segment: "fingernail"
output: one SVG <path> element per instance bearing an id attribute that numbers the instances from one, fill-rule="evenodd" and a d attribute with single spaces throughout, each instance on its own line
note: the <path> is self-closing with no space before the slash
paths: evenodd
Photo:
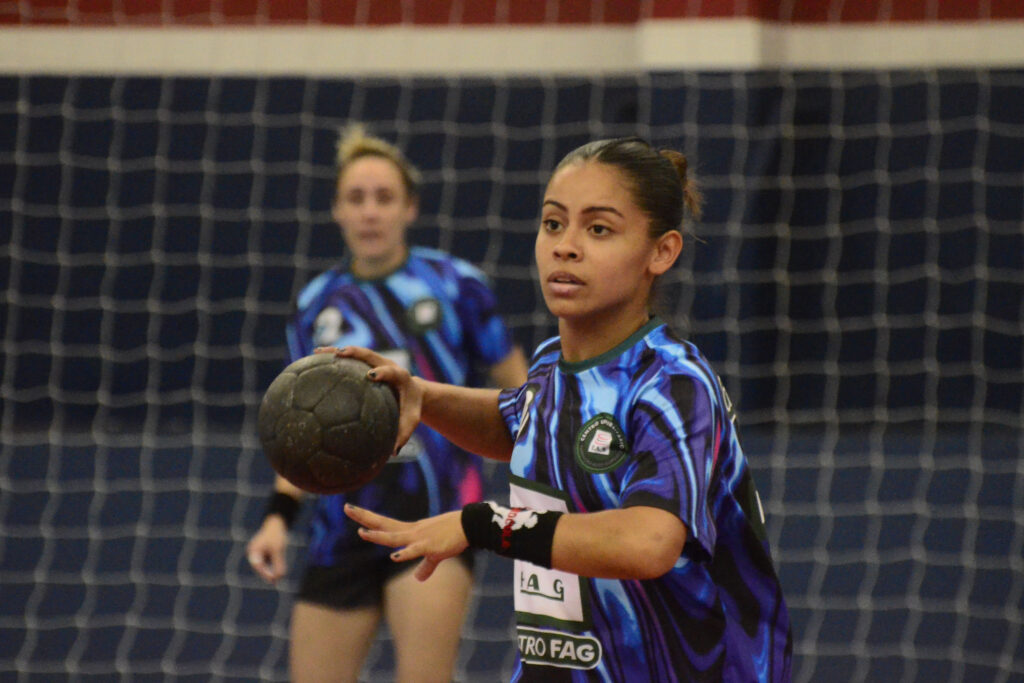
<path id="1" fill-rule="evenodd" d="M 398 559 L 400 555 L 400 553 L 398 552 L 393 552 L 390 557 L 393 559 Z"/>
<path id="2" fill-rule="evenodd" d="M 376 378 L 377 377 L 377 373 L 373 370 L 372 370 L 368 372 L 368 377 L 372 378 Z"/>

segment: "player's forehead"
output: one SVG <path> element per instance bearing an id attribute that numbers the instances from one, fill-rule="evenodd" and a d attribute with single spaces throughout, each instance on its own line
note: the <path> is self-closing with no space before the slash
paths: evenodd
<path id="1" fill-rule="evenodd" d="M 367 155 L 349 162 L 342 171 L 338 179 L 339 190 L 351 189 L 372 190 L 380 189 L 385 190 L 400 191 L 404 189 L 403 177 L 399 168 L 393 161 L 382 156 L 374 155 Z"/>
<path id="2" fill-rule="evenodd" d="M 609 164 L 591 160 L 570 163 L 558 169 L 551 178 L 545 190 L 543 205 L 571 212 L 589 212 L 606 211 L 624 215 L 637 209 L 630 185 L 621 170 Z"/>

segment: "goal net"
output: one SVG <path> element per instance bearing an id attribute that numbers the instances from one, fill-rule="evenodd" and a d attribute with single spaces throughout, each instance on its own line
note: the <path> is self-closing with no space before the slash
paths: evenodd
<path id="1" fill-rule="evenodd" d="M 424 174 L 421 213 L 410 241 L 444 249 L 478 264 L 492 277 L 514 336 L 528 350 L 555 331 L 535 282 L 532 256 L 539 201 L 548 172 L 565 152 L 590 139 L 636 134 L 687 153 L 706 196 L 706 211 L 659 296 L 660 313 L 704 349 L 734 398 L 793 621 L 795 680 L 1019 680 L 1024 674 L 1024 430 L 1024 127 L 1024 72 L 1018 67 L 988 66 L 650 68 L 604 73 L 448 74 L 278 75 L 178 73 L 175 54 L 165 54 L 168 73 L 93 73 L 42 66 L 0 73 L 0 282 L 3 341 L 0 464 L 0 678 L 7 680 L 287 680 L 287 623 L 304 541 L 295 533 L 290 576 L 278 588 L 266 587 L 248 568 L 243 549 L 260 518 L 272 477 L 255 435 L 256 408 L 285 359 L 284 324 L 299 288 L 338 259 L 343 247 L 330 215 L 334 143 L 339 126 L 356 119 L 403 148 Z M 461 681 L 507 679 L 513 659 L 510 567 L 499 558 L 482 556 L 456 677 Z M 0 8 L 4 24 L 90 24 L 94 3 L 16 2 Z M 565 13 L 586 3 L 523 3 L 542 14 L 516 19 L 515 3 L 496 3 L 491 18 L 467 19 L 462 3 L 449 3 L 455 20 L 566 27 Z M 206 20 L 260 25 L 277 21 L 264 2 L 248 17 L 226 0 Z M 138 19 L 131 3 L 115 3 L 110 24 L 188 25 L 169 11 Z M 408 2 L 397 18 L 377 17 L 368 3 L 340 3 L 354 12 L 333 22 L 418 22 Z M 383 630 L 367 664 L 366 681 L 389 676 L 392 652 Z M 595 2 L 584 18 L 600 29 L 637 20 Z M 833 2 L 831 13 L 799 20 L 841 23 L 848 3 Z M 504 496 L 501 468 L 487 466 L 491 493 Z M 302 20 L 327 22 L 327 2 Z M 988 19 L 1004 5 L 992 2 L 974 18 Z"/>

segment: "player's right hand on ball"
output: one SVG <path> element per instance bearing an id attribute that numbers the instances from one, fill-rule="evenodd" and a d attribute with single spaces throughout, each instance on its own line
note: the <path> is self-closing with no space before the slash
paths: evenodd
<path id="1" fill-rule="evenodd" d="M 287 528 L 283 520 L 275 514 L 266 519 L 259 530 L 252 538 L 246 547 L 247 558 L 254 571 L 262 578 L 271 584 L 275 583 L 284 576 L 287 570 L 285 555 L 288 538 Z"/>
<path id="2" fill-rule="evenodd" d="M 348 346 L 343 348 L 323 347 L 315 349 L 315 353 L 332 353 L 337 356 L 358 359 L 373 367 L 368 376 L 374 381 L 385 382 L 395 390 L 398 396 L 400 413 L 394 455 L 407 443 L 421 419 L 423 395 L 423 388 L 410 372 L 393 361 L 369 349 L 355 346 Z"/>

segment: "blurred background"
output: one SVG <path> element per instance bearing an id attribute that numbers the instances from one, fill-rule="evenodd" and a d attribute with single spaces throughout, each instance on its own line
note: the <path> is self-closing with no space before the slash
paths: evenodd
<path id="1" fill-rule="evenodd" d="M 0 680 L 286 681 L 287 616 L 302 546 L 295 546 L 292 576 L 279 590 L 262 584 L 245 562 L 244 545 L 260 520 L 272 477 L 256 438 L 255 417 L 262 393 L 285 361 L 284 325 L 300 286 L 340 258 L 342 243 L 329 214 L 336 129 L 353 119 L 402 146 L 424 173 L 422 216 L 410 237 L 478 263 L 493 278 L 513 334 L 528 350 L 555 331 L 533 279 L 532 252 L 539 200 L 550 169 L 571 148 L 592 139 L 634 134 L 687 152 L 707 197 L 706 214 L 664 290 L 663 315 L 705 350 L 734 398 L 793 621 L 796 681 L 1024 681 L 1024 52 L 1024 5 L 1014 0 L 809 0 L 805 2 L 548 0 L 307 0 L 16 0 L 0 3 L 0 373 Z M 507 679 L 512 660 L 511 566 L 483 556 L 458 670 L 460 682 Z M 377 641 L 366 680 L 389 680 L 390 645 L 385 631 Z M 488 466 L 492 496 L 506 495 L 503 471 Z"/>

